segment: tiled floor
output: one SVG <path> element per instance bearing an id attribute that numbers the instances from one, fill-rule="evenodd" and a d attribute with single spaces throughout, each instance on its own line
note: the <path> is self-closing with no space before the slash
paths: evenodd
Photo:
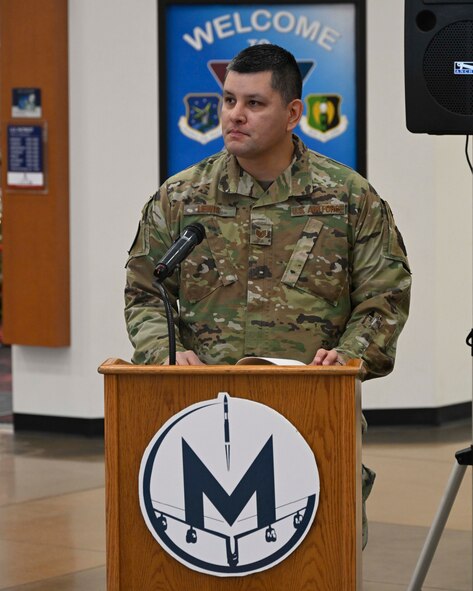
<path id="1" fill-rule="evenodd" d="M 40 434 L 27 434 L 13 435 L 10 427 L 4 426 L 0 432 L 0 589 L 31 590 L 82 590 L 99 591 L 105 589 L 104 474 L 102 440 Z"/>
<path id="2" fill-rule="evenodd" d="M 13 434 L 10 425 L 4 424 L 0 426 L 0 590 L 13 591 L 105 591 L 104 475 L 102 440 L 42 434 Z M 364 591 L 400 591 L 406 589 L 427 532 L 441 498 L 453 465 L 454 452 L 471 444 L 471 422 L 439 428 L 373 428 L 369 431 L 364 448 L 364 461 L 378 472 L 377 482 L 368 505 L 370 524 L 370 540 L 363 557 Z M 471 563 L 472 559 L 472 476 L 469 468 L 428 575 L 424 591 L 470 591 L 472 587 Z"/>

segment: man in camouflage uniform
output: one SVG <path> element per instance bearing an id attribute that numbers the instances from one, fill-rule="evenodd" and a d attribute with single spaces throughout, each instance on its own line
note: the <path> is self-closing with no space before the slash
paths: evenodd
<path id="1" fill-rule="evenodd" d="M 314 365 L 344 364 L 349 358 L 362 358 L 365 379 L 386 375 L 393 368 L 397 338 L 408 316 L 410 275 L 405 249 L 389 208 L 364 178 L 344 165 L 308 150 L 299 138 L 292 133 L 302 116 L 301 79 L 296 61 L 290 53 L 273 45 L 258 45 L 243 50 L 228 66 L 224 87 L 222 129 L 226 149 L 168 179 L 145 206 L 138 233 L 130 251 L 127 264 L 126 317 L 129 335 L 135 349 L 133 363 L 167 363 L 167 324 L 159 291 L 153 286 L 153 272 L 157 263 L 188 223 L 199 222 L 205 227 L 206 237 L 164 284 L 176 315 L 176 364 L 232 364 L 245 355 L 292 358 Z M 375 476 L 371 471 L 363 469 L 363 498 L 368 496 Z"/>

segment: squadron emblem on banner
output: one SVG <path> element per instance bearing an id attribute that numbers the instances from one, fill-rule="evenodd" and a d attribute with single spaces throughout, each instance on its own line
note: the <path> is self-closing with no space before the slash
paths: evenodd
<path id="1" fill-rule="evenodd" d="M 194 93 L 185 95 L 184 100 L 186 110 L 186 114 L 180 117 L 178 124 L 180 131 L 188 137 L 202 144 L 206 144 L 210 141 L 215 139 L 221 136 L 220 121 L 220 116 L 221 96 L 216 93 L 210 93 L 206 94 L 200 93 Z"/>
<path id="2" fill-rule="evenodd" d="M 327 94 L 311 94 L 305 97 L 307 115 L 303 116 L 300 123 L 302 130 L 309 136 L 322 142 L 326 142 L 344 133 L 348 126 L 348 120 L 346 116 L 341 114 L 341 96 L 335 94 L 331 95 Z"/>
<path id="3" fill-rule="evenodd" d="M 268 406 L 221 392 L 216 399 L 201 402 L 189 407 L 172 417 L 159 430 L 149 444 L 142 458 L 139 481 L 140 505 L 144 519 L 151 533 L 164 550 L 191 569 L 218 576 L 242 576 L 267 569 L 282 561 L 298 547 L 310 530 L 318 507 L 320 486 L 317 465 L 312 449 L 290 422 Z"/>

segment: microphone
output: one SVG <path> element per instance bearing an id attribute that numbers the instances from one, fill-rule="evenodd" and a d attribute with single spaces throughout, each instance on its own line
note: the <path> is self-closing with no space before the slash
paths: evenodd
<path id="1" fill-rule="evenodd" d="M 161 282 L 172 274 L 176 266 L 178 265 L 191 253 L 195 246 L 201 243 L 205 235 L 205 230 L 202 224 L 196 223 L 187 226 L 171 246 L 155 267 L 154 274 L 158 281 Z"/>

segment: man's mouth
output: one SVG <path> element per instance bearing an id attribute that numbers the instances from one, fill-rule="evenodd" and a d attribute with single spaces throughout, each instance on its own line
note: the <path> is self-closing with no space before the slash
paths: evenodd
<path id="1" fill-rule="evenodd" d="M 226 135 L 233 138 L 237 138 L 246 136 L 249 135 L 238 129 L 232 128 L 228 130 L 227 129 Z"/>

